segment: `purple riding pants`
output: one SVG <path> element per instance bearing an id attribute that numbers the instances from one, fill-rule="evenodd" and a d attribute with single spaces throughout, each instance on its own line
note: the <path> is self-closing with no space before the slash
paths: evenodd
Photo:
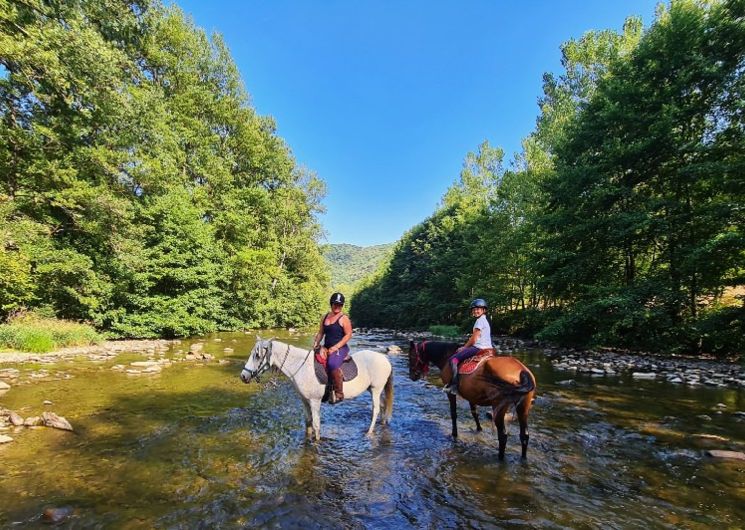
<path id="1" fill-rule="evenodd" d="M 472 357 L 477 354 L 481 349 L 475 346 L 471 346 L 463 349 L 452 357 L 453 359 L 457 359 L 459 363 L 467 359 Z"/>
<path id="2" fill-rule="evenodd" d="M 328 354 L 327 361 L 327 372 L 329 373 L 334 370 L 341 367 L 342 364 L 349 353 L 349 349 L 348 345 L 344 345 L 344 346 L 334 353 Z"/>

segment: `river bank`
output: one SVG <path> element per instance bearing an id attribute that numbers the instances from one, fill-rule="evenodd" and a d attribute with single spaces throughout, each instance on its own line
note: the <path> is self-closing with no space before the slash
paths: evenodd
<path id="1" fill-rule="evenodd" d="M 138 339 L 136 340 L 126 340 L 106 341 L 100 344 L 62 348 L 42 354 L 38 353 L 15 351 L 0 351 L 0 364 L 7 363 L 14 363 L 37 362 L 46 363 L 69 359 L 79 356 L 87 356 L 93 360 L 101 360 L 100 358 L 114 357 L 120 353 L 142 351 L 146 352 L 166 349 L 172 345 L 180 343 L 180 340 L 157 339 Z"/>

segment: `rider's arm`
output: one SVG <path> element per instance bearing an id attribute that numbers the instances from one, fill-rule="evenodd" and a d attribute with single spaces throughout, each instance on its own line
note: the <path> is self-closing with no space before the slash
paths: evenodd
<path id="1" fill-rule="evenodd" d="M 347 316 L 343 315 L 339 320 L 341 325 L 344 330 L 345 334 L 341 340 L 333 346 L 329 348 L 329 353 L 334 353 L 343 347 L 351 338 L 353 333 L 352 328 L 351 322 Z"/>
<path id="2" fill-rule="evenodd" d="M 481 334 L 481 330 L 477 328 L 474 328 L 472 334 L 468 340 L 459 350 L 469 347 L 473 346 L 478 340 Z"/>

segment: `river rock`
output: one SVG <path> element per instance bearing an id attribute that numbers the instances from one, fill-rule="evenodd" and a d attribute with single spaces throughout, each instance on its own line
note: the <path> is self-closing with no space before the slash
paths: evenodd
<path id="1" fill-rule="evenodd" d="M 13 438 L 9 436 L 0 434 L 0 444 L 4 444 L 13 441 Z"/>
<path id="2" fill-rule="evenodd" d="M 563 380 L 559 381 L 556 383 L 557 385 L 566 386 L 576 386 L 576 381 L 572 379 L 566 379 L 568 380 Z"/>
<path id="3" fill-rule="evenodd" d="M 138 367 L 150 367 L 157 366 L 159 362 L 155 361 L 138 361 L 130 363 L 131 366 Z"/>
<path id="4" fill-rule="evenodd" d="M 3 381 L 0 381 L 0 391 L 5 390 L 7 390 L 11 388 L 11 386 Z"/>
<path id="5" fill-rule="evenodd" d="M 59 508 L 46 508 L 42 513 L 41 520 L 46 523 L 58 524 L 73 515 L 73 509 L 70 507 L 61 507 Z"/>
<path id="6" fill-rule="evenodd" d="M 27 417 L 24 421 L 23 425 L 29 427 L 38 426 L 43 425 L 43 421 L 42 418 L 38 417 Z"/>
<path id="7" fill-rule="evenodd" d="M 658 376 L 657 375 L 656 373 L 646 372 L 633 372 L 632 374 L 632 378 L 637 379 L 654 379 Z"/>
<path id="8" fill-rule="evenodd" d="M 719 450 L 708 450 L 706 453 L 710 456 L 717 458 L 742 460 L 745 460 L 745 453 L 739 451 Z"/>
<path id="9" fill-rule="evenodd" d="M 46 412 L 42 413 L 42 419 L 45 426 L 68 431 L 73 431 L 73 429 L 69 422 L 63 417 L 59 416 L 52 412 Z"/>
<path id="10" fill-rule="evenodd" d="M 220 338 L 216 338 L 215 337 L 214 342 L 222 342 L 222 339 Z"/>
<path id="11" fill-rule="evenodd" d="M 235 349 L 227 347 L 223 349 L 224 354 L 225 353 L 233 353 Z"/>
<path id="12" fill-rule="evenodd" d="M 391 345 L 387 347 L 387 353 L 392 354 L 397 354 L 402 352 L 402 348 L 397 345 Z"/>
<path id="13" fill-rule="evenodd" d="M 160 373 L 162 370 L 162 366 L 155 364 L 156 365 L 152 365 L 145 368 L 142 373 Z"/>
<path id="14" fill-rule="evenodd" d="M 43 405 L 53 405 L 53 402 L 49 400 L 44 400 L 43 403 Z"/>
<path id="15" fill-rule="evenodd" d="M 24 419 L 14 411 L 10 411 L 9 415 L 9 419 L 10 423 L 14 426 L 20 426 L 24 425 Z"/>
<path id="16" fill-rule="evenodd" d="M 190 346 L 189 351 L 191 353 L 195 354 L 202 351 L 205 344 L 201 343 L 195 343 Z"/>

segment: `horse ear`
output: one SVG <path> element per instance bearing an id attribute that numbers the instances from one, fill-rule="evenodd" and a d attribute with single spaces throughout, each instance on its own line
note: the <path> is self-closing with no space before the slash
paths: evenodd
<path id="1" fill-rule="evenodd" d="M 260 334 L 259 336 L 257 333 L 256 338 L 257 342 L 260 342 L 261 340 Z"/>

